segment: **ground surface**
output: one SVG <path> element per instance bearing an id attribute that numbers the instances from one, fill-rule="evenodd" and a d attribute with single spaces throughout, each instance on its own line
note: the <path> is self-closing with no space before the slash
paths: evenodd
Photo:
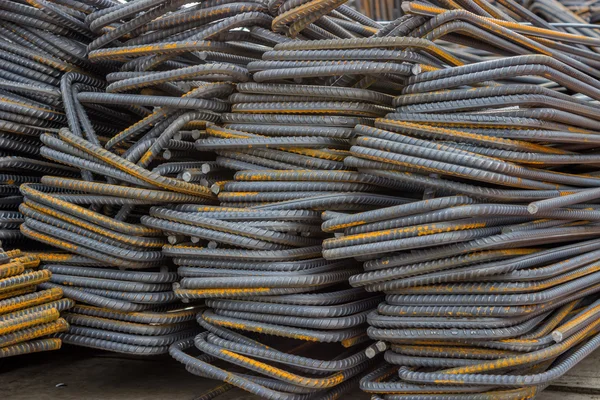
<path id="1" fill-rule="evenodd" d="M 0 361 L 0 399 L 7 400 L 159 400 L 167 399 L 192 400 L 204 391 L 214 387 L 217 382 L 200 378 L 190 374 L 179 364 L 167 356 L 158 358 L 132 358 L 105 352 L 67 346 L 58 352 L 43 353 L 9 359 Z M 570 373 L 557 382 L 552 390 L 543 392 L 538 398 L 544 400 L 600 400 L 600 352 L 596 352 L 587 358 Z M 217 400 L 254 400 L 259 398 L 247 394 L 243 391 L 235 390 L 221 396 Z M 364 394 L 356 391 L 344 396 L 342 400 L 357 400 L 370 398 Z"/>

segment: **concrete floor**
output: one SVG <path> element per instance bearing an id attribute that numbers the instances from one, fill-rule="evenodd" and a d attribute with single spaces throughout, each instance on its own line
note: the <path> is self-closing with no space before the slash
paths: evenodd
<path id="1" fill-rule="evenodd" d="M 205 391 L 219 384 L 219 382 L 201 378 L 188 373 L 183 366 L 167 356 L 148 358 L 138 358 L 71 346 L 65 346 L 60 351 L 36 354 L 0 360 L 0 399 L 5 400 L 181 400 L 192 400 Z M 600 351 L 590 356 L 559 381 L 554 389 L 542 393 L 538 398 L 542 400 L 600 400 Z M 235 389 L 219 397 L 218 400 L 258 400 L 257 396 L 249 395 L 243 391 Z M 357 390 L 343 396 L 342 400 L 368 400 L 369 396 Z"/>

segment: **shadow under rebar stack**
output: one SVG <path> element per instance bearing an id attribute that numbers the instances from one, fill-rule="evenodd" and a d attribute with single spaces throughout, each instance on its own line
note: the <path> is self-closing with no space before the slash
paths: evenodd
<path id="1" fill-rule="evenodd" d="M 581 18 L 595 19 L 592 6 L 546 0 L 521 3 L 509 0 L 402 2 L 402 17 L 383 25 L 336 0 L 203 1 L 173 0 L 0 1 L 0 209 L 0 240 L 34 249 L 19 256 L 14 274 L 43 274 L 42 293 L 66 295 L 48 317 L 70 331 L 57 334 L 64 342 L 121 352 L 150 355 L 168 352 L 194 374 L 226 382 L 201 397 L 208 400 L 236 386 L 268 399 L 334 399 L 357 382 L 376 399 L 530 399 L 599 346 L 600 234 L 599 122 L 600 118 L 600 35 Z M 11 352 L 32 351 L 59 344 L 54 338 L 36 347 Z M 58 313 L 74 301 L 78 303 L 58 320 Z M 39 259 L 40 271 L 25 271 Z"/>

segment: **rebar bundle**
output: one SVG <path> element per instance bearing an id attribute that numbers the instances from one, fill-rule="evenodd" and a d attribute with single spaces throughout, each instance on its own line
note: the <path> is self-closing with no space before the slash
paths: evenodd
<path id="1" fill-rule="evenodd" d="M 177 280 L 177 275 L 165 266 L 161 248 L 166 242 L 159 231 L 142 225 L 122 221 L 118 216 L 113 217 L 85 208 L 85 205 L 120 206 L 197 201 L 202 197 L 150 189 L 143 189 L 47 176 L 42 178 L 42 184 L 59 192 L 44 193 L 31 185 L 23 185 L 21 189 L 25 201 L 19 208 L 26 219 L 20 230 L 25 236 L 68 252 L 72 255 L 44 254 L 44 270 L 52 272 L 51 281 L 40 286 L 46 289 L 58 288 L 80 304 L 64 317 L 70 324 L 69 333 L 57 335 L 67 343 L 142 355 L 165 353 L 171 343 L 194 334 L 197 330 L 193 321 L 196 310 L 178 310 L 177 300 L 172 289 L 172 283 Z M 152 271 L 122 271 L 118 268 L 140 269 Z M 48 138 L 48 143 L 60 144 L 59 139 Z"/>
<path id="2" fill-rule="evenodd" d="M 61 312 L 74 306 L 74 301 L 68 298 L 63 298 L 63 293 L 61 289 L 55 288 L 44 290 L 38 290 L 44 282 L 48 281 L 52 275 L 50 271 L 38 270 L 40 260 L 35 255 L 24 253 L 18 250 L 5 251 L 0 248 L 0 358 L 8 357 L 36 352 L 56 350 L 60 349 L 62 343 L 60 339 L 49 337 L 53 334 L 67 330 L 70 326 L 65 319 L 60 317 Z"/>
<path id="3" fill-rule="evenodd" d="M 378 21 L 391 21 L 401 17 L 401 1 L 393 0 L 354 0 L 353 3 L 357 10 L 371 18 Z"/>
<path id="4" fill-rule="evenodd" d="M 40 136 L 45 133 L 56 133 L 59 128 L 77 123 L 77 128 L 83 124 L 87 136 L 95 138 L 99 135 L 113 136 L 117 131 L 118 125 L 132 121 L 132 115 L 128 112 L 117 112 L 110 118 L 98 110 L 83 110 L 80 103 L 72 98 L 71 91 L 103 89 L 104 82 L 101 76 L 112 69 L 106 66 L 93 65 L 87 60 L 85 46 L 94 36 L 83 22 L 84 15 L 95 9 L 94 5 L 81 2 L 55 3 L 42 0 L 24 1 L 12 1 L 2 0 L 0 4 L 0 110 L 0 205 L 0 238 L 6 246 L 28 248 L 30 244 L 18 230 L 18 226 L 25 219 L 17 210 L 22 200 L 18 186 L 24 183 L 39 184 L 42 175 L 49 175 L 74 178 L 79 175 L 78 169 L 52 162 L 40 153 Z M 113 1 L 95 2 L 99 7 L 114 5 Z M 87 179 L 91 179 L 90 172 L 84 172 Z"/>

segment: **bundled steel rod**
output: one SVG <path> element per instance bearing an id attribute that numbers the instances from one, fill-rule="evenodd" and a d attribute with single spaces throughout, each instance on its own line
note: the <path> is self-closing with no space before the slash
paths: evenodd
<path id="1" fill-rule="evenodd" d="M 63 298 L 63 291 L 58 288 L 43 290 L 42 285 L 51 279 L 52 272 L 44 270 L 39 270 L 40 259 L 34 255 L 16 250 L 5 251 L 0 248 L 0 358 L 60 349 L 62 341 L 52 335 L 69 329 L 69 323 L 59 315 L 64 311 L 74 306 L 74 300 L 67 298 Z"/>
<path id="2" fill-rule="evenodd" d="M 89 61 L 120 64 L 120 71 L 108 74 L 104 92 L 79 92 L 76 97 L 83 105 L 130 104 L 155 107 L 152 112 L 100 145 L 62 129 L 57 137 L 44 137 L 45 149 L 80 157 L 82 153 L 114 174 L 110 177 L 133 187 L 144 187 L 138 195 L 113 181 L 101 186 L 70 182 L 69 189 L 118 198 L 147 199 L 154 190 L 158 193 L 145 204 L 135 203 L 137 213 L 127 212 L 148 230 L 131 227 L 130 236 L 153 237 L 151 232 L 161 231 L 169 243 L 162 246 L 162 254 L 178 266 L 174 295 L 187 303 L 209 298 L 195 325 L 208 331 L 192 339 L 183 338 L 171 347 L 171 354 L 197 375 L 221 379 L 221 370 L 211 364 L 216 358 L 250 370 L 252 375 L 226 372 L 250 383 L 247 389 L 262 396 L 305 396 L 312 392 L 334 397 L 351 387 L 375 363 L 366 357 L 366 316 L 382 298 L 348 286 L 348 277 L 360 271 L 347 262 L 329 262 L 321 257 L 320 212 L 324 210 L 367 210 L 382 205 L 394 205 L 408 203 L 391 180 L 361 177 L 345 170 L 343 160 L 349 152 L 352 129 L 357 123 L 373 124 L 373 119 L 393 111 L 391 95 L 359 88 L 324 91 L 323 82 L 354 81 L 362 74 L 381 77 L 382 84 L 396 85 L 414 72 L 411 64 L 388 64 L 372 60 L 342 66 L 336 61 L 285 64 L 261 60 L 263 53 L 288 40 L 368 37 L 374 34 L 373 23 L 336 1 L 289 5 L 208 2 L 183 8 L 181 2 L 154 3 L 139 1 L 115 10 L 112 19 L 102 10 L 85 18 L 92 32 L 112 27 L 88 46 Z M 246 170 L 288 170 L 289 175 L 269 184 L 264 178 L 243 177 Z M 66 317 L 79 329 L 71 334 L 83 336 L 94 321 L 83 317 L 80 306 Z M 308 357 L 310 348 L 317 353 L 335 344 L 340 354 L 330 351 L 328 362 Z M 199 362 L 180 351 L 194 346 L 205 354 Z M 105 222 L 94 214 L 100 235 L 124 210 Z M 167 263 L 159 257 L 156 265 L 124 263 L 123 268 L 142 268 Z M 288 78 L 307 82 L 301 86 L 277 83 Z M 334 11 L 341 14 L 339 24 L 326 15 Z M 146 264 L 152 260 L 149 247 L 141 256 Z M 262 73 L 261 85 L 250 81 Z M 112 250 L 101 253 L 102 258 L 115 254 Z M 256 337 L 257 333 L 268 334 L 270 339 Z M 244 335 L 232 332 L 230 328 L 244 331 Z M 222 393 L 222 387 L 210 393 Z"/>
<path id="3" fill-rule="evenodd" d="M 237 1 L 137 0 L 124 3 L 109 0 L 0 2 L 0 176 L 0 239 L 33 247 L 47 280 L 39 285 L 45 291 L 61 290 L 78 304 L 64 315 L 70 331 L 56 334 L 63 342 L 121 352 L 149 355 L 168 352 L 193 374 L 224 381 L 201 398 L 213 398 L 236 386 L 268 399 L 336 398 L 357 383 L 375 399 L 530 399 L 599 346 L 600 221 L 600 128 L 600 34 L 588 24 L 597 21 L 594 4 L 541 0 L 519 3 L 511 0 L 374 2 L 366 15 L 337 0 Z M 384 15 L 388 23 L 375 22 L 368 15 Z"/>
<path id="4" fill-rule="evenodd" d="M 231 93 L 232 83 L 189 82 L 185 88 L 170 84 L 170 80 L 192 80 L 204 77 L 207 68 L 196 68 L 183 78 L 181 74 L 164 74 L 140 81 L 137 76 L 121 76 L 115 62 L 91 62 L 86 53 L 110 43 L 120 43 L 119 37 L 141 26 L 135 20 L 113 31 L 110 25 L 141 12 L 146 22 L 184 6 L 186 1 L 143 1 L 125 5 L 110 0 L 61 3 L 34 0 L 21 3 L 0 1 L 0 30 L 3 65 L 0 86 L 2 101 L 2 149 L 19 154 L 2 154 L 0 169 L 4 174 L 3 189 L 2 240 L 11 243 L 19 238 L 42 259 L 42 272 L 50 278 L 40 285 L 45 290 L 61 291 L 79 304 L 63 317 L 70 323 L 69 332 L 56 335 L 67 343 L 142 355 L 165 353 L 172 342 L 195 335 L 199 329 L 193 320 L 197 309 L 182 310 L 171 286 L 178 276 L 169 267 L 160 248 L 168 241 L 160 231 L 141 225 L 139 221 L 152 205 L 212 202 L 213 195 L 206 186 L 181 178 L 182 163 L 165 163 L 169 159 L 185 157 L 193 148 L 193 139 L 206 124 L 220 121 L 219 113 L 230 109 L 221 99 Z M 166 91 L 162 95 L 152 92 L 136 95 L 127 94 L 132 88 L 158 85 Z M 231 75 L 233 82 L 246 76 L 244 72 L 226 65 L 222 73 Z M 192 158 L 190 167 L 203 164 Z"/>

